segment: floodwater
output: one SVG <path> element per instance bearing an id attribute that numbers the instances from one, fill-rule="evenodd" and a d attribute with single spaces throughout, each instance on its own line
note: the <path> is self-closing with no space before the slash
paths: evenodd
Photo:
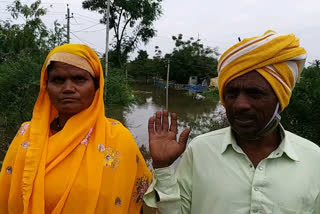
<path id="1" fill-rule="evenodd" d="M 185 90 L 177 90 L 169 88 L 169 102 L 168 106 L 169 112 L 176 112 L 178 116 L 179 133 L 180 133 L 186 128 L 191 128 L 191 138 L 203 133 L 226 126 L 225 114 L 224 109 L 217 101 L 198 100 L 194 98 L 195 95 Z M 166 103 L 166 92 L 165 88 L 158 88 L 151 84 L 148 85 L 139 83 L 131 83 L 130 86 L 134 92 L 134 94 L 137 99 L 137 103 L 125 108 L 114 106 L 109 107 L 106 112 L 107 116 L 118 120 L 121 122 L 130 130 L 139 146 L 144 145 L 148 148 L 148 138 L 147 125 L 149 117 L 153 116 L 156 111 L 165 109 Z"/>

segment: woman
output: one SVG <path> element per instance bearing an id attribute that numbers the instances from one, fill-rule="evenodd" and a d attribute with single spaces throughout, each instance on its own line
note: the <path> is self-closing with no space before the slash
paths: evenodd
<path id="1" fill-rule="evenodd" d="M 105 118 L 103 98 L 104 81 L 102 68 L 99 59 L 93 50 L 84 45 L 69 44 L 57 47 L 50 52 L 44 64 L 41 72 L 40 93 L 35 104 L 31 121 L 23 124 L 12 142 L 5 158 L 0 176 L 0 213 L 26 213 L 30 214 L 39 213 L 139 213 L 142 203 L 142 197 L 150 182 L 151 175 L 137 146 L 130 132 L 116 120 Z"/>

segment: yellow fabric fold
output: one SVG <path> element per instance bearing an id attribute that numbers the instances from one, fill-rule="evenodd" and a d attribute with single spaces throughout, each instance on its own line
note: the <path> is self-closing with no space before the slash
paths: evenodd
<path id="1" fill-rule="evenodd" d="M 46 68 L 52 62 L 57 61 L 66 63 L 83 69 L 87 71 L 94 77 L 95 77 L 95 74 L 92 68 L 88 62 L 83 58 L 79 56 L 73 54 L 62 52 L 58 52 L 54 54 L 50 56 L 50 57 L 47 61 L 47 63 Z"/>
<path id="2" fill-rule="evenodd" d="M 284 35 L 276 33 L 270 29 L 264 35 L 256 37 L 248 38 L 236 44 L 223 53 L 219 59 L 218 66 L 218 85 L 221 103 L 224 104 L 223 91 L 227 84 L 234 79 L 251 71 L 255 70 L 261 74 L 270 84 L 278 98 L 281 106 L 282 111 L 289 103 L 292 91 L 302 72 L 306 58 L 306 52 L 304 48 L 300 47 L 299 40 L 296 36 L 292 34 Z"/>
<path id="3" fill-rule="evenodd" d="M 22 125 L 11 145 L 5 158 L 0 176 L 0 213 L 22 213 L 27 214 L 58 213 L 139 213 L 142 202 L 142 196 L 151 179 L 151 174 L 130 132 L 119 122 L 105 117 L 103 98 L 104 81 L 102 68 L 98 57 L 92 49 L 85 45 L 68 44 L 54 48 L 48 55 L 41 72 L 40 90 L 38 98 L 35 104 L 31 121 Z M 75 115 L 69 119 L 61 131 L 52 136 L 49 135 L 50 123 L 58 116 L 55 108 L 51 103 L 46 89 L 47 77 L 46 67 L 51 56 L 57 53 L 65 53 L 74 55 L 86 60 L 94 72 L 95 78 L 99 78 L 99 87 L 96 91 L 95 97 L 90 107 Z M 7 167 L 12 168 L 12 173 L 8 173 Z"/>

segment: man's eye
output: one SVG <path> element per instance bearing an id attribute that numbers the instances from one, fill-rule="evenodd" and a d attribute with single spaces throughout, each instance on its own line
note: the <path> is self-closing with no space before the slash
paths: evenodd
<path id="1" fill-rule="evenodd" d="M 262 96 L 262 94 L 254 93 L 250 94 L 251 97 L 257 99 L 261 98 Z"/>
<path id="2" fill-rule="evenodd" d="M 229 99 L 233 99 L 237 97 L 239 95 L 235 92 L 227 92 L 225 96 L 225 97 Z"/>
<path id="3" fill-rule="evenodd" d="M 231 88 L 227 88 L 227 90 L 225 92 L 225 98 L 233 99 L 237 97 L 239 93 L 239 90 L 238 90 Z"/>
<path id="4" fill-rule="evenodd" d="M 249 90 L 248 93 L 249 96 L 255 99 L 261 99 L 259 98 L 263 97 L 264 93 L 262 91 L 256 90 Z"/>

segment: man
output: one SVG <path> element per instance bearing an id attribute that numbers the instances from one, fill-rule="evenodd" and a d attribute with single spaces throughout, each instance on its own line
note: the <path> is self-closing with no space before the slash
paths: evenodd
<path id="1" fill-rule="evenodd" d="M 231 47 L 220 57 L 218 67 L 219 74 L 218 81 L 220 100 L 225 108 L 230 127 L 205 134 L 194 138 L 184 153 L 190 130 L 184 130 L 176 142 L 177 126 L 177 118 L 176 114 L 171 114 L 171 126 L 168 125 L 168 111 L 157 112 L 155 118 L 150 118 L 148 126 L 150 152 L 153 160 L 154 174 L 154 179 L 145 196 L 146 205 L 159 208 L 160 213 L 167 214 L 180 213 L 205 214 L 209 213 L 220 214 L 245 214 L 250 213 L 283 214 L 300 213 L 307 214 L 320 214 L 320 150 L 318 146 L 307 140 L 287 131 L 279 124 L 280 118 L 279 114 L 288 105 L 292 91 L 303 68 L 307 52 L 299 44 L 299 40 L 293 34 L 281 35 L 269 30 L 263 36 L 246 39 Z M 183 153 L 175 173 L 172 163 Z"/>

